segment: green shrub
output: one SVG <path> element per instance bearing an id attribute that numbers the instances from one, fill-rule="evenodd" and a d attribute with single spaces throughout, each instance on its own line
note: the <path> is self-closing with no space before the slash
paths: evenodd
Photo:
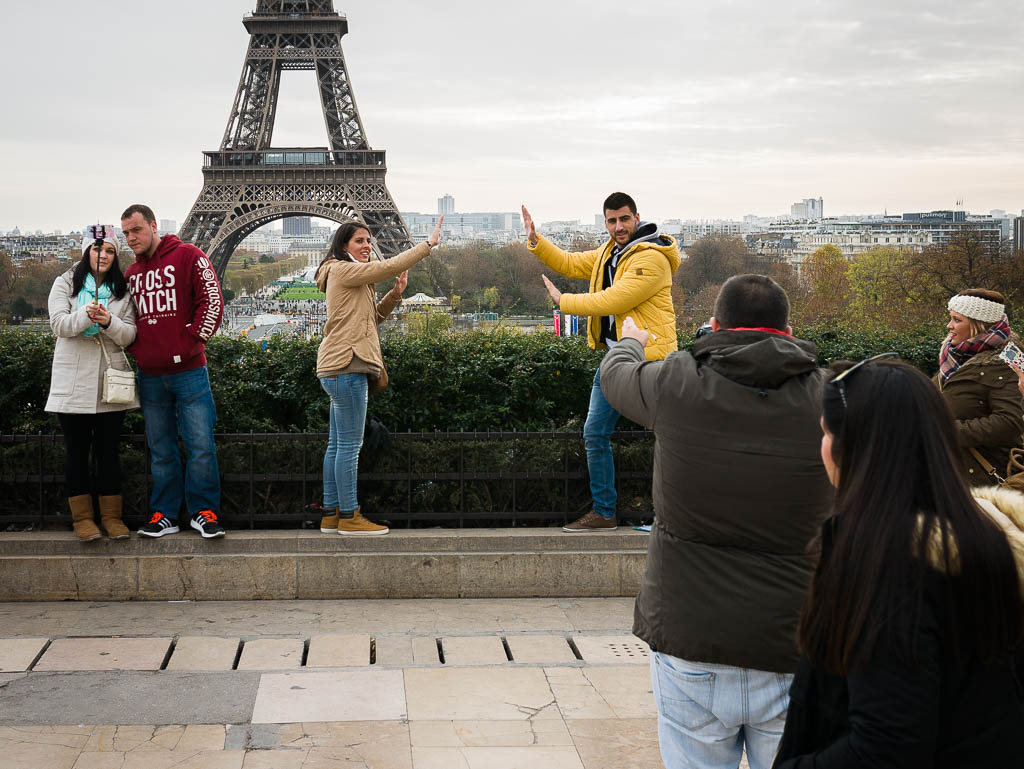
<path id="1" fill-rule="evenodd" d="M 557 338 L 547 333 L 524 334 L 509 328 L 464 333 L 439 332 L 416 336 L 386 333 L 382 342 L 391 384 L 385 392 L 370 398 L 369 413 L 381 419 L 392 431 L 474 431 L 580 429 L 586 413 L 593 374 L 602 356 L 587 347 L 584 336 Z M 207 349 L 212 386 L 217 407 L 219 432 L 326 432 L 328 423 L 328 399 L 315 375 L 318 340 L 273 337 L 266 343 L 216 336 Z M 48 391 L 54 339 L 51 335 L 3 327 L 0 331 L 0 369 L 4 386 L 0 394 L 0 433 L 57 431 L 56 418 L 43 411 Z M 935 371 L 942 328 L 936 324 L 900 334 L 819 326 L 796 330 L 797 335 L 818 344 L 822 363 L 844 358 L 857 359 L 892 349 L 931 376 Z M 127 432 L 143 432 L 141 414 L 133 411 L 125 422 Z M 681 348 L 692 346 L 693 332 L 685 330 L 678 335 Z"/>

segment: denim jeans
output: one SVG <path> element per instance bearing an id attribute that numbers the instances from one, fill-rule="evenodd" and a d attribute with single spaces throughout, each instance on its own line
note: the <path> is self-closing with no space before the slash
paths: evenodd
<path id="1" fill-rule="evenodd" d="M 359 453 L 362 445 L 366 418 L 368 391 L 367 374 L 357 373 L 320 378 L 321 385 L 331 398 L 329 440 L 323 463 L 323 506 L 327 508 L 338 507 L 341 512 L 354 511 L 358 506 L 357 485 Z"/>
<path id="2" fill-rule="evenodd" d="M 745 745 L 750 769 L 768 769 L 774 760 L 782 734 L 789 702 L 789 690 L 793 675 L 705 663 L 691 662 L 657 652 L 651 652 L 651 667 L 653 690 L 658 712 L 659 743 L 665 769 L 737 769 Z"/>
<path id="3" fill-rule="evenodd" d="M 583 432 L 586 451 L 592 499 L 595 512 L 606 518 L 616 517 L 617 492 L 615 487 L 613 453 L 610 439 L 620 415 L 607 401 L 600 387 L 600 367 L 594 376 L 588 412 Z"/>
<path id="4" fill-rule="evenodd" d="M 150 500 L 150 509 L 163 513 L 168 519 L 176 520 L 184 497 L 190 516 L 207 509 L 219 514 L 220 506 L 220 479 L 213 434 L 216 417 L 216 410 L 211 390 L 207 366 L 173 374 L 151 375 L 138 371 L 139 394 L 150 455 L 154 487 Z M 183 484 L 178 440 L 179 434 L 185 446 L 187 458 Z"/>

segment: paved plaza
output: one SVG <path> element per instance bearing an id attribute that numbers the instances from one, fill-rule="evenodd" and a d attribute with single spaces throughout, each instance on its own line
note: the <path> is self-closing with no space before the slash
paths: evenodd
<path id="1" fill-rule="evenodd" d="M 654 769 L 661 767 L 646 645 L 630 634 L 633 600 L 626 598 L 547 599 L 268 601 L 232 602 L 0 603 L 0 766 L 4 769 L 399 769 Z"/>

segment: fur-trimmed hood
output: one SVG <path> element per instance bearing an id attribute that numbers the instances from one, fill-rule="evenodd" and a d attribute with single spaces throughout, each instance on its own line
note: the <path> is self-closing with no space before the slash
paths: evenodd
<path id="1" fill-rule="evenodd" d="M 1022 599 L 1024 596 L 1024 493 L 998 486 L 985 486 L 972 489 L 972 493 L 979 505 L 1000 527 L 1006 534 L 1017 568 Z"/>
<path id="2" fill-rule="evenodd" d="M 980 508 L 993 520 L 1006 535 L 1017 569 L 1021 597 L 1024 601 L 1024 493 L 998 486 L 973 487 L 971 491 Z M 933 530 L 929 539 L 927 556 L 931 564 L 936 570 L 943 571 L 947 568 L 943 554 L 941 527 L 933 525 Z M 954 574 L 959 573 L 959 556 L 955 541 L 951 541 L 948 569 Z M 919 530 L 923 525 L 923 516 L 918 516 Z"/>

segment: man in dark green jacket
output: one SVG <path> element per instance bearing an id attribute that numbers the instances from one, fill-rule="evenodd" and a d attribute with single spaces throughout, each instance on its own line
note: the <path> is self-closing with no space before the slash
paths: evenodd
<path id="1" fill-rule="evenodd" d="M 788 704 L 788 688 L 797 665 L 796 624 L 813 568 L 806 549 L 829 510 L 832 490 L 820 458 L 820 401 L 825 372 L 818 367 L 816 346 L 793 337 L 788 322 L 789 302 L 784 290 L 768 276 L 738 275 L 726 281 L 717 299 L 711 333 L 695 342 L 692 352 L 673 352 L 663 361 L 645 361 L 646 332 L 626 319 L 619 344 L 601 363 L 600 384 L 609 403 L 626 417 L 655 431 L 653 498 L 656 512 L 643 584 L 635 606 L 634 633 L 652 646 L 652 682 L 659 714 L 659 742 L 666 767 L 738 767 L 745 744 L 751 769 L 770 767 L 781 736 Z"/>

